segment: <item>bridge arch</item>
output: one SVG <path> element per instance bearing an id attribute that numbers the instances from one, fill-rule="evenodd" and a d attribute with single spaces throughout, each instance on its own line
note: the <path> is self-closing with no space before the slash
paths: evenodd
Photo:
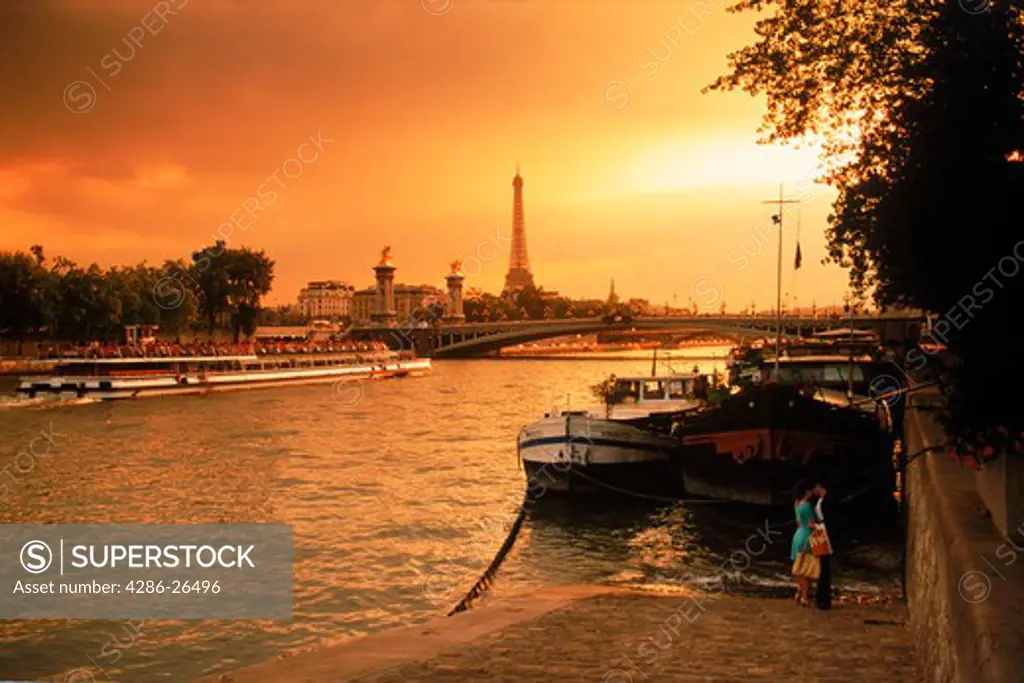
<path id="1" fill-rule="evenodd" d="M 563 336 L 633 330 L 637 331 L 704 330 L 730 336 L 775 337 L 775 318 L 742 316 L 688 316 L 684 317 L 638 317 L 626 322 L 613 322 L 600 318 L 516 321 L 447 324 L 433 327 L 393 328 L 370 327 L 353 329 L 353 337 L 368 339 L 379 339 L 394 347 L 398 339 L 398 347 L 407 349 L 414 346 L 420 355 L 439 358 L 450 357 L 469 357 L 487 355 L 503 347 Z M 903 336 L 915 325 L 921 325 L 924 316 L 904 316 L 900 317 L 860 317 L 851 319 L 829 318 L 822 319 L 787 317 L 782 320 L 783 336 L 805 336 L 815 331 L 850 326 L 877 329 L 883 340 Z"/>

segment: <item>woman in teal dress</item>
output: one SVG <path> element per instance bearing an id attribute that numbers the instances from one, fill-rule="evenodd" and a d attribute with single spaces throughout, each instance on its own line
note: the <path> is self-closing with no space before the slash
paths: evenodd
<path id="1" fill-rule="evenodd" d="M 816 517 L 813 507 L 809 501 L 813 494 L 813 489 L 808 483 L 801 483 L 796 489 L 795 512 L 797 527 L 792 540 L 791 551 L 791 560 L 795 561 L 801 552 L 810 552 L 809 541 L 812 530 L 816 522 Z M 808 593 L 810 585 L 810 578 L 798 576 L 795 578 L 797 586 L 796 600 L 802 606 L 808 606 Z"/>

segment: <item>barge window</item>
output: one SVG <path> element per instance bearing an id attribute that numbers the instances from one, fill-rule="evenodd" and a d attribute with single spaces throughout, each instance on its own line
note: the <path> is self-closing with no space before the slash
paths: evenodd
<path id="1" fill-rule="evenodd" d="M 619 381 L 616 386 L 616 393 L 623 403 L 635 403 L 639 401 L 640 395 L 640 383 L 635 381 Z"/>
<path id="2" fill-rule="evenodd" d="M 649 380 L 644 382 L 644 398 L 648 400 L 661 400 L 665 398 L 665 388 L 662 381 L 654 380 Z"/>
<path id="3" fill-rule="evenodd" d="M 840 367 L 824 367 L 824 381 L 827 383 L 841 383 L 846 381 L 846 374 Z"/>
<path id="4" fill-rule="evenodd" d="M 684 384 L 682 380 L 673 380 L 669 382 L 669 399 L 681 399 L 686 398 L 686 392 Z"/>
<path id="5" fill-rule="evenodd" d="M 846 383 L 849 379 L 851 367 L 847 366 L 838 366 L 834 367 L 829 367 L 825 369 L 825 378 L 827 382 L 835 382 Z M 864 376 L 862 368 L 857 365 L 852 365 L 852 382 L 859 383 L 864 381 Z"/>

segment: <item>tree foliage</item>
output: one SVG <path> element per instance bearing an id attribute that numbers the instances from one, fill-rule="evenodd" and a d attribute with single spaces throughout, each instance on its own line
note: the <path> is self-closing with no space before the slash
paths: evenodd
<path id="1" fill-rule="evenodd" d="M 262 325 L 279 326 L 301 326 L 309 323 L 309 318 L 302 313 L 297 306 L 291 305 L 280 305 L 270 308 L 261 308 L 259 316 L 258 324 Z M 348 323 L 351 319 L 343 318 L 343 322 Z"/>
<path id="2" fill-rule="evenodd" d="M 626 397 L 626 393 L 623 387 L 618 381 L 615 374 L 613 373 L 600 382 L 590 387 L 592 393 L 605 407 L 606 413 L 606 417 L 610 417 L 612 406 L 622 403 Z"/>
<path id="3" fill-rule="evenodd" d="M 233 326 L 237 338 L 240 333 L 251 334 L 255 330 L 262 296 L 269 291 L 273 278 L 273 262 L 261 251 L 221 249 L 216 258 L 204 262 L 201 257 L 210 255 L 211 249 L 197 251 L 193 261 L 168 260 L 160 268 L 143 263 L 104 269 L 95 263 L 85 268 L 60 255 L 48 263 L 41 246 L 34 246 L 30 252 L 0 253 L 0 334 L 17 338 L 42 335 L 59 340 L 115 340 L 120 338 L 125 325 L 157 325 L 162 332 L 174 334 L 184 331 L 202 314 L 207 321 L 223 321 L 223 326 Z"/>
<path id="4" fill-rule="evenodd" d="M 1 252 L 0 257 L 0 331 L 14 337 L 21 338 L 37 329 L 45 323 L 50 302 L 51 292 L 47 274 L 40 260 L 34 256 L 23 252 Z"/>
<path id="5" fill-rule="evenodd" d="M 518 292 L 495 295 L 474 290 L 468 291 L 464 303 L 464 309 L 467 320 L 473 322 L 508 320 L 531 320 L 599 317 L 608 313 L 610 308 L 620 311 L 629 311 L 628 305 L 622 304 L 615 307 L 611 307 L 604 301 L 597 299 L 583 299 L 575 300 L 546 291 L 540 287 L 529 286 Z"/>
<path id="6" fill-rule="evenodd" d="M 1002 0 L 893 0 L 879 4 L 846 0 L 740 0 L 730 10 L 767 12 L 756 24 L 757 42 L 730 54 L 730 71 L 709 87 L 718 90 L 740 89 L 766 98 L 767 108 L 762 129 L 765 141 L 823 141 L 823 175 L 838 191 L 828 230 L 830 259 L 850 268 L 851 283 L 859 294 L 871 288 L 877 304 L 917 306 L 946 320 L 941 338 L 956 358 L 946 424 L 956 434 L 969 434 L 1022 423 L 1014 406 L 999 395 L 1003 381 L 1019 386 L 1024 377 L 1016 364 L 991 352 L 991 344 L 1016 336 L 1015 310 L 1024 277 L 1015 277 L 1024 259 L 1018 228 L 1024 184 L 1020 155 L 1024 148 L 1024 25 L 1019 4 Z"/>
<path id="7" fill-rule="evenodd" d="M 200 293 L 200 308 L 210 333 L 220 324 L 232 327 L 236 342 L 242 332 L 250 336 L 255 330 L 258 321 L 261 298 L 269 292 L 273 281 L 274 262 L 262 251 L 254 251 L 247 248 L 228 249 L 223 241 L 218 240 L 215 244 L 193 253 L 190 271 Z"/>

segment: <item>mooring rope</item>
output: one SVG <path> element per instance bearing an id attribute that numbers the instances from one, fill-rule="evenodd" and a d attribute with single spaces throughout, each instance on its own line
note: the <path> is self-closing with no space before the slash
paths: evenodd
<path id="1" fill-rule="evenodd" d="M 505 540 L 490 564 L 473 586 L 454 608 L 448 613 L 449 617 L 469 609 L 472 602 L 490 587 L 501 565 L 512 548 L 516 540 L 527 515 L 531 500 L 528 486 L 518 513 Z"/>
<path id="2" fill-rule="evenodd" d="M 916 392 L 931 388 L 939 385 L 939 383 L 934 381 L 917 384 L 912 387 L 903 387 L 875 396 L 863 397 L 849 403 L 851 407 L 857 407 L 871 403 L 884 403 L 891 398 L 898 398 L 905 394 L 912 397 Z"/>
<path id="3" fill-rule="evenodd" d="M 577 476 L 591 482 L 599 485 L 611 491 L 622 494 L 658 502 L 677 503 L 714 504 L 735 502 L 727 500 L 702 498 L 695 499 L 661 496 L 650 494 L 641 493 L 620 488 L 592 477 L 579 470 L 573 470 L 572 475 Z"/>
<path id="4" fill-rule="evenodd" d="M 905 467 L 920 457 L 929 453 L 938 452 L 945 452 L 945 446 L 939 445 L 933 445 L 921 449 L 911 454 L 906 456 L 902 464 Z"/>

